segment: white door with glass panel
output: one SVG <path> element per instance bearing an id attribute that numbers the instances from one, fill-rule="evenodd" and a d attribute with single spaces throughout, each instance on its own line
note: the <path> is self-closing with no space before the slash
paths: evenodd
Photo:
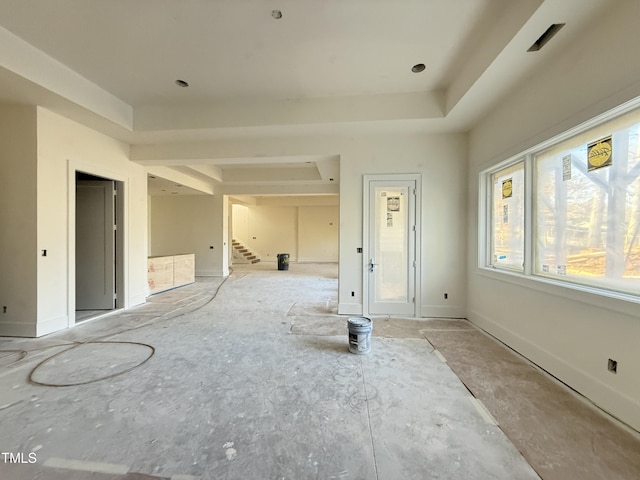
<path id="1" fill-rule="evenodd" d="M 375 180 L 365 177 L 365 184 L 368 189 L 368 202 L 365 201 L 367 242 L 365 281 L 368 298 L 365 306 L 365 314 L 391 314 L 409 316 L 416 316 L 416 280 L 417 276 L 416 245 L 417 228 L 416 221 L 416 196 L 417 180 L 394 180 L 392 176 L 385 180 Z"/>

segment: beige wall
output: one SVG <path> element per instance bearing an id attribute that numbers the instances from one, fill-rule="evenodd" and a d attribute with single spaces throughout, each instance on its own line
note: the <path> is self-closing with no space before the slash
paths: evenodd
<path id="1" fill-rule="evenodd" d="M 126 274 L 122 303 L 128 307 L 144 302 L 147 294 L 146 267 L 146 198 L 147 180 L 144 168 L 130 162 L 128 146 L 40 107 L 8 107 L 0 109 L 0 138 L 2 145 L 0 157 L 6 181 L 3 191 L 1 219 L 8 235 L 2 235 L 3 274 L 1 282 L 2 302 L 0 309 L 0 335 L 40 336 L 75 324 L 75 192 L 75 174 L 77 170 L 123 182 L 125 199 L 123 264 Z M 6 304 L 7 314 L 1 313 Z"/>
<path id="2" fill-rule="evenodd" d="M 338 262 L 338 243 L 339 209 L 337 206 L 302 206 L 298 208 L 298 262 Z"/>
<path id="3" fill-rule="evenodd" d="M 187 195 L 183 196 L 157 196 L 149 197 L 150 205 L 150 256 L 173 255 L 183 253 L 195 253 L 195 270 L 197 276 L 211 276 L 220 275 L 219 267 L 216 263 L 217 254 L 220 247 L 215 236 L 216 225 L 221 223 L 221 218 L 216 212 L 215 197 L 208 195 Z"/>
<path id="4" fill-rule="evenodd" d="M 234 204 L 232 206 L 232 238 L 243 242 L 245 246 L 250 238 L 249 234 L 248 215 L 248 207 L 244 205 Z"/>
<path id="5" fill-rule="evenodd" d="M 38 190 L 37 195 L 37 252 L 47 249 L 47 257 L 38 256 L 37 300 L 37 336 L 74 325 L 75 319 L 75 182 L 75 170 L 123 182 L 125 199 L 124 225 L 125 233 L 123 260 L 126 274 L 123 301 L 125 308 L 144 302 L 148 291 L 146 276 L 147 230 L 147 178 L 144 168 L 129 161 L 129 146 L 42 108 L 38 108 L 37 165 Z"/>
<path id="6" fill-rule="evenodd" d="M 470 134 L 469 214 L 468 318 L 500 339 L 621 420 L 640 430 L 640 322 L 640 306 L 636 303 L 496 273 L 478 268 L 478 171 L 534 145 L 640 94 L 640 70 L 636 60 L 640 34 L 636 21 L 640 16 L 640 2 L 619 2 L 590 29 L 585 30 L 579 44 L 562 52 L 548 68 L 531 78 L 493 110 Z M 607 371 L 607 358 L 618 360 L 618 374 L 614 375 Z"/>
<path id="7" fill-rule="evenodd" d="M 287 206 L 250 206 L 248 210 L 248 247 L 260 257 L 262 261 L 273 262 L 277 261 L 277 253 L 289 253 L 291 261 L 298 261 L 298 248 L 297 235 L 298 231 L 297 218 L 297 207 Z"/>
<path id="8" fill-rule="evenodd" d="M 37 112 L 35 107 L 0 106 L 0 165 L 2 172 L 0 195 L 0 263 L 1 267 L 0 282 L 0 335 L 34 336 L 36 332 L 37 310 L 37 243 L 37 159 L 36 138 Z"/>
<path id="9" fill-rule="evenodd" d="M 237 204 L 233 206 L 233 237 L 241 242 L 260 257 L 261 261 L 276 262 L 278 253 L 289 253 L 291 262 L 338 262 L 338 243 L 339 209 L 337 196 L 297 197 L 279 197 L 258 198 L 255 205 L 241 205 Z"/>

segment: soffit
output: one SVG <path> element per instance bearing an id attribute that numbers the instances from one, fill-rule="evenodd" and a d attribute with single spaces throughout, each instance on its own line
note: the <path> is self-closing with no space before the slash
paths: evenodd
<path id="1" fill-rule="evenodd" d="M 249 146 L 258 139 L 321 135 L 360 135 L 396 132 L 464 132 L 524 77 L 537 70 L 567 43 L 581 36 L 582 28 L 609 8 L 615 8 L 616 0 L 346 0 L 339 1 L 281 0 L 275 4 L 261 0 L 3 0 L 0 4 L 0 101 L 41 105 L 132 144 L 132 160 L 175 177 L 179 185 L 189 178 L 209 192 L 228 182 L 256 188 L 271 175 L 275 187 L 325 188 L 332 192 L 339 180 L 323 158 L 336 152 L 301 152 L 301 158 L 293 159 L 271 152 L 248 151 L 242 158 L 217 155 L 217 141 L 244 138 Z M 568 23 L 545 50 L 532 55 L 525 50 L 552 23 Z M 321 178 L 299 167 L 310 160 Z M 412 73 L 411 66 L 424 62 L 425 72 Z M 253 166 L 257 175 L 236 166 L 242 162 Z M 190 82 L 188 89 L 175 86 L 176 78 Z M 280 20 L 271 16 L 274 7 L 283 12 Z M 194 157 L 193 144 L 205 146 Z M 269 164 L 279 172 L 266 172 Z M 155 158 L 141 153 L 155 151 Z"/>

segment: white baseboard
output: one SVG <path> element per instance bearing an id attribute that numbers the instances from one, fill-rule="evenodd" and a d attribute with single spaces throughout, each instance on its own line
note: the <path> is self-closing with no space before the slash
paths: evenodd
<path id="1" fill-rule="evenodd" d="M 453 306 L 425 305 L 421 305 L 420 317 L 425 317 L 448 318 L 466 318 L 466 309 L 462 306 L 457 305 Z"/>
<path id="2" fill-rule="evenodd" d="M 196 270 L 195 275 L 197 277 L 224 277 L 229 275 L 229 273 L 227 269 L 226 273 L 221 269 L 205 269 L 203 270 Z"/>
<path id="3" fill-rule="evenodd" d="M 149 294 L 148 293 L 146 294 L 140 294 L 130 295 L 128 299 L 128 304 L 124 306 L 126 307 L 124 308 L 130 308 L 138 305 L 146 303 L 146 299 Z"/>
<path id="4" fill-rule="evenodd" d="M 468 318 L 472 323 L 496 338 L 573 390 L 613 417 L 629 426 L 633 429 L 640 432 L 640 400 L 632 398 L 614 389 L 589 373 L 580 369 L 553 353 L 531 342 L 519 334 L 474 311 L 468 311 Z"/>
<path id="5" fill-rule="evenodd" d="M 338 314 L 345 315 L 363 315 L 363 308 L 362 304 L 350 303 L 339 303 L 338 308 Z"/>
<path id="6" fill-rule="evenodd" d="M 37 330 L 36 323 L 28 322 L 0 322 L 0 336 L 21 337 L 36 337 Z"/>
<path id="7" fill-rule="evenodd" d="M 38 337 L 52 333 L 61 330 L 68 328 L 70 324 L 68 316 L 66 315 L 38 322 L 36 326 L 36 336 Z M 74 322 L 70 323 L 73 324 Z"/>

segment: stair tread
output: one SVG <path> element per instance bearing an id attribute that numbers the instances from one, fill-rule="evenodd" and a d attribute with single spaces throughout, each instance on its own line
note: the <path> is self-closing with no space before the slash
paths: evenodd
<path id="1" fill-rule="evenodd" d="M 258 263 L 262 260 L 255 254 L 249 248 L 245 246 L 240 242 L 236 240 L 232 240 L 232 244 L 233 248 L 236 253 L 242 255 L 243 259 L 252 264 Z"/>

